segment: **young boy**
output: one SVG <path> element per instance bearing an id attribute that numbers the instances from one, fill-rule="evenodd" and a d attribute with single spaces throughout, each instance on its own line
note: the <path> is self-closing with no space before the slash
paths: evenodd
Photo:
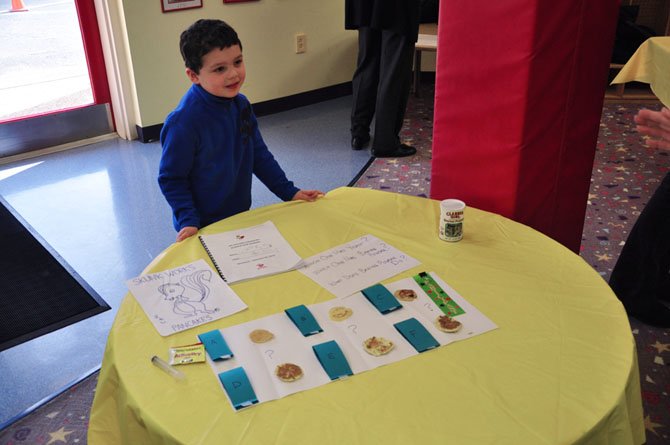
<path id="1" fill-rule="evenodd" d="M 268 149 L 260 134 L 256 118 L 246 97 L 239 92 L 246 75 L 242 52 L 242 45 L 234 29 L 221 20 L 201 20 L 197 21 L 180 35 L 180 50 L 186 66 L 186 74 L 193 84 L 183 97 L 175 110 L 168 115 L 160 135 L 163 150 L 159 168 L 158 183 L 173 212 L 173 221 L 179 242 L 197 233 L 198 229 L 214 222 L 249 209 L 251 205 L 252 174 L 256 175 L 274 194 L 284 201 L 295 200 L 313 201 L 324 193 L 317 190 L 300 190 L 289 180 Z"/>

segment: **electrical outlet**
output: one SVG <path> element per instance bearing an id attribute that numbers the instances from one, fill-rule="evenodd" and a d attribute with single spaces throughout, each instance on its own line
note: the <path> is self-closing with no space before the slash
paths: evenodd
<path id="1" fill-rule="evenodd" d="M 306 34 L 302 33 L 299 33 L 295 35 L 295 52 L 298 54 L 304 53 L 307 51 L 307 47 Z"/>

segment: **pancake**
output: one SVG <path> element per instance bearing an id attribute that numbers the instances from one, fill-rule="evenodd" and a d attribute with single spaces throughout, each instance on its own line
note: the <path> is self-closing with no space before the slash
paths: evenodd
<path id="1" fill-rule="evenodd" d="M 256 329 L 249 333 L 249 337 L 253 343 L 264 343 L 269 341 L 274 338 L 274 334 L 268 330 L 262 329 Z"/>
<path id="2" fill-rule="evenodd" d="M 278 365 L 275 370 L 275 373 L 279 379 L 285 382 L 291 382 L 295 381 L 299 379 L 303 376 L 303 371 L 299 366 L 292 363 L 283 363 L 285 364 Z"/>
<path id="3" fill-rule="evenodd" d="M 452 333 L 459 331 L 462 327 L 462 323 L 449 317 L 445 315 L 442 315 L 437 318 L 435 322 L 436 327 L 443 332 Z"/>
<path id="4" fill-rule="evenodd" d="M 353 313 L 352 309 L 342 306 L 337 306 L 331 308 L 328 313 L 331 320 L 336 321 L 342 321 L 350 317 Z"/>
<path id="5" fill-rule="evenodd" d="M 374 356 L 379 356 L 384 355 L 390 352 L 395 346 L 393 342 L 385 338 L 381 337 L 374 337 L 374 336 L 365 340 L 363 343 L 364 348 L 366 352 Z"/>
<path id="6" fill-rule="evenodd" d="M 411 289 L 400 289 L 394 292 L 394 296 L 399 300 L 404 301 L 411 301 L 416 300 L 417 296 L 415 291 Z"/>

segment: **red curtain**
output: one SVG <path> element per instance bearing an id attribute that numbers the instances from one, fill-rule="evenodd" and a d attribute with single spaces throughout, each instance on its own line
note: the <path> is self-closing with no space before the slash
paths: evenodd
<path id="1" fill-rule="evenodd" d="M 433 199 L 460 198 L 470 206 L 497 213 L 526 224 L 557 240 L 575 252 L 579 249 L 608 70 L 614 38 L 619 2 L 615 0 L 564 0 L 560 2 L 533 0 L 507 0 L 503 2 L 441 0 L 439 17 L 431 190 Z"/>

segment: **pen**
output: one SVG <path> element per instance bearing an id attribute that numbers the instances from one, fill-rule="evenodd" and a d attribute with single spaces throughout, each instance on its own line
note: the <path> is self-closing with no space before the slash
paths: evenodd
<path id="1" fill-rule="evenodd" d="M 152 356 L 151 362 L 156 366 L 177 380 L 181 380 L 185 379 L 185 375 L 181 372 L 177 370 L 166 362 L 157 356 Z"/>

